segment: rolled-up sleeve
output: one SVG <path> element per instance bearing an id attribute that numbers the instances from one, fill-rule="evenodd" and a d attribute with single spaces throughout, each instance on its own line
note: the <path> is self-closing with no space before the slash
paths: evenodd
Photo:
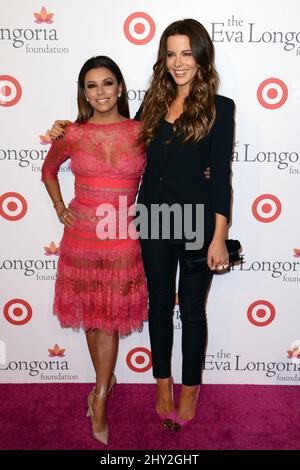
<path id="1" fill-rule="evenodd" d="M 233 148 L 234 126 L 234 110 L 235 106 L 233 100 L 227 98 L 222 104 L 218 106 L 216 120 L 212 132 L 212 138 L 210 150 L 211 187 L 212 205 L 213 211 L 226 217 L 229 224 L 230 219 L 231 197 L 231 160 Z"/>

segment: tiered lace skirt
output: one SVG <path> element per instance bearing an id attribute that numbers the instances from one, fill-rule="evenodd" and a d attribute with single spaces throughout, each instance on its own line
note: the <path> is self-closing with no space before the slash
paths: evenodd
<path id="1" fill-rule="evenodd" d="M 109 334 L 117 332 L 124 337 L 134 331 L 141 331 L 148 314 L 148 300 L 145 275 L 141 255 L 140 243 L 138 239 L 112 240 L 100 240 L 96 235 L 95 222 L 91 222 L 95 216 L 95 204 L 90 205 L 82 203 L 75 198 L 69 206 L 78 217 L 75 227 L 71 228 L 65 227 L 64 234 L 60 246 L 60 256 L 58 262 L 57 277 L 55 286 L 54 311 L 63 327 L 81 328 L 85 330 L 98 328 Z"/>

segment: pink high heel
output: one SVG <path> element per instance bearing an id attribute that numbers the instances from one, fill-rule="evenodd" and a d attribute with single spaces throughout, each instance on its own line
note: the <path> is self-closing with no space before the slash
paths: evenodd
<path id="1" fill-rule="evenodd" d="M 94 396 L 98 397 L 98 399 L 102 399 L 107 398 L 112 390 L 112 389 L 116 382 L 116 376 L 113 374 L 108 388 L 106 393 L 104 393 L 96 394 L 95 389 L 96 391 L 96 387 L 94 387 L 92 391 L 88 396 L 87 400 L 88 406 L 87 414 L 86 416 L 91 418 L 92 424 L 92 437 L 96 440 L 100 442 L 105 445 L 108 445 L 109 430 L 107 425 L 105 430 L 101 432 L 98 432 L 94 431 L 93 424 L 94 411 L 90 402 L 90 398 L 94 393 Z"/>
<path id="2" fill-rule="evenodd" d="M 161 421 L 163 426 L 168 429 L 172 426 L 174 419 L 175 421 L 176 413 L 176 409 L 174 409 L 174 410 L 168 413 L 161 414 L 156 410 L 157 413 Z M 171 391 L 172 401 L 174 401 L 173 394 L 173 379 L 172 376 L 170 381 Z"/>
<path id="3" fill-rule="evenodd" d="M 177 432 L 188 426 L 194 422 L 197 416 L 198 401 L 199 397 L 200 390 L 200 386 L 199 384 L 196 394 L 196 409 L 195 414 L 192 418 L 188 419 L 183 419 L 179 417 L 178 416 L 176 412 L 176 415 L 170 428 L 173 432 Z"/>

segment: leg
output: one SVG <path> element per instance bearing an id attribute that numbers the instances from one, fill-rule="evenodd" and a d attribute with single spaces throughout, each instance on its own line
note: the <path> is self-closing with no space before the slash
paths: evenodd
<path id="1" fill-rule="evenodd" d="M 172 393 L 171 378 L 171 360 L 173 340 L 173 313 L 175 301 L 176 285 L 176 274 L 179 256 L 177 247 L 169 245 L 165 240 L 153 240 L 141 240 L 142 252 L 149 293 L 149 329 L 152 354 L 153 374 L 157 381 L 157 394 L 156 409 L 159 415 L 164 415 L 170 413 L 174 408 Z"/>
<path id="2" fill-rule="evenodd" d="M 102 395 L 106 393 L 114 370 L 117 357 L 119 340 L 118 334 L 108 335 L 104 331 L 96 329 L 91 329 L 86 331 L 87 342 L 94 367 L 96 374 L 96 394 Z M 94 412 L 93 427 L 96 432 L 102 432 L 107 427 L 106 420 L 106 399 L 97 399 L 97 395 L 93 394 L 91 397 L 91 404 Z"/>
<path id="3" fill-rule="evenodd" d="M 182 325 L 182 353 L 183 357 L 182 372 L 182 379 L 183 383 L 178 410 L 178 416 L 182 419 L 192 419 L 196 413 L 196 408 L 204 358 L 207 341 L 206 303 L 208 291 L 211 283 L 212 273 L 208 271 L 204 271 L 199 273 L 189 274 L 181 273 L 179 283 L 179 302 Z"/>

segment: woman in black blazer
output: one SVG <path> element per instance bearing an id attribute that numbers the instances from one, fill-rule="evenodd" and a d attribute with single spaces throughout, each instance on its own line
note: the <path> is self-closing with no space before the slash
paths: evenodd
<path id="1" fill-rule="evenodd" d="M 230 164 L 232 152 L 234 125 L 234 102 L 230 99 L 216 94 L 218 83 L 218 76 L 214 66 L 214 50 L 212 42 L 205 28 L 197 20 L 188 19 L 175 22 L 168 26 L 161 37 L 157 61 L 153 68 L 153 77 L 142 106 L 135 118 L 142 120 L 142 130 L 140 140 L 147 147 L 147 164 L 137 203 L 145 205 L 149 212 L 154 205 L 166 204 L 168 208 L 176 203 L 184 212 L 189 204 L 193 211 L 186 219 L 195 230 L 201 224 L 204 240 L 209 241 L 208 262 L 210 270 L 188 274 L 180 269 L 178 294 L 182 328 L 182 385 L 179 404 L 176 410 L 173 400 L 173 382 L 171 372 L 171 361 L 173 338 L 173 314 L 175 299 L 177 266 L 182 267 L 188 252 L 185 233 L 176 237 L 174 225 L 167 240 L 163 234 L 164 220 L 158 222 L 158 235 L 155 239 L 140 226 L 142 251 L 149 292 L 149 327 L 152 353 L 153 373 L 157 381 L 157 391 L 156 410 L 165 426 L 177 430 L 189 423 L 196 415 L 203 363 L 207 338 L 205 305 L 213 270 L 225 270 L 228 266 L 228 254 L 225 243 L 228 233 L 227 227 L 230 217 L 231 191 L 230 177 L 231 173 Z M 196 217 L 196 204 L 204 204 L 204 218 L 199 222 Z M 204 170 L 210 166 L 210 179 L 205 179 Z M 151 227 L 155 224 L 149 215 L 147 222 Z"/>

